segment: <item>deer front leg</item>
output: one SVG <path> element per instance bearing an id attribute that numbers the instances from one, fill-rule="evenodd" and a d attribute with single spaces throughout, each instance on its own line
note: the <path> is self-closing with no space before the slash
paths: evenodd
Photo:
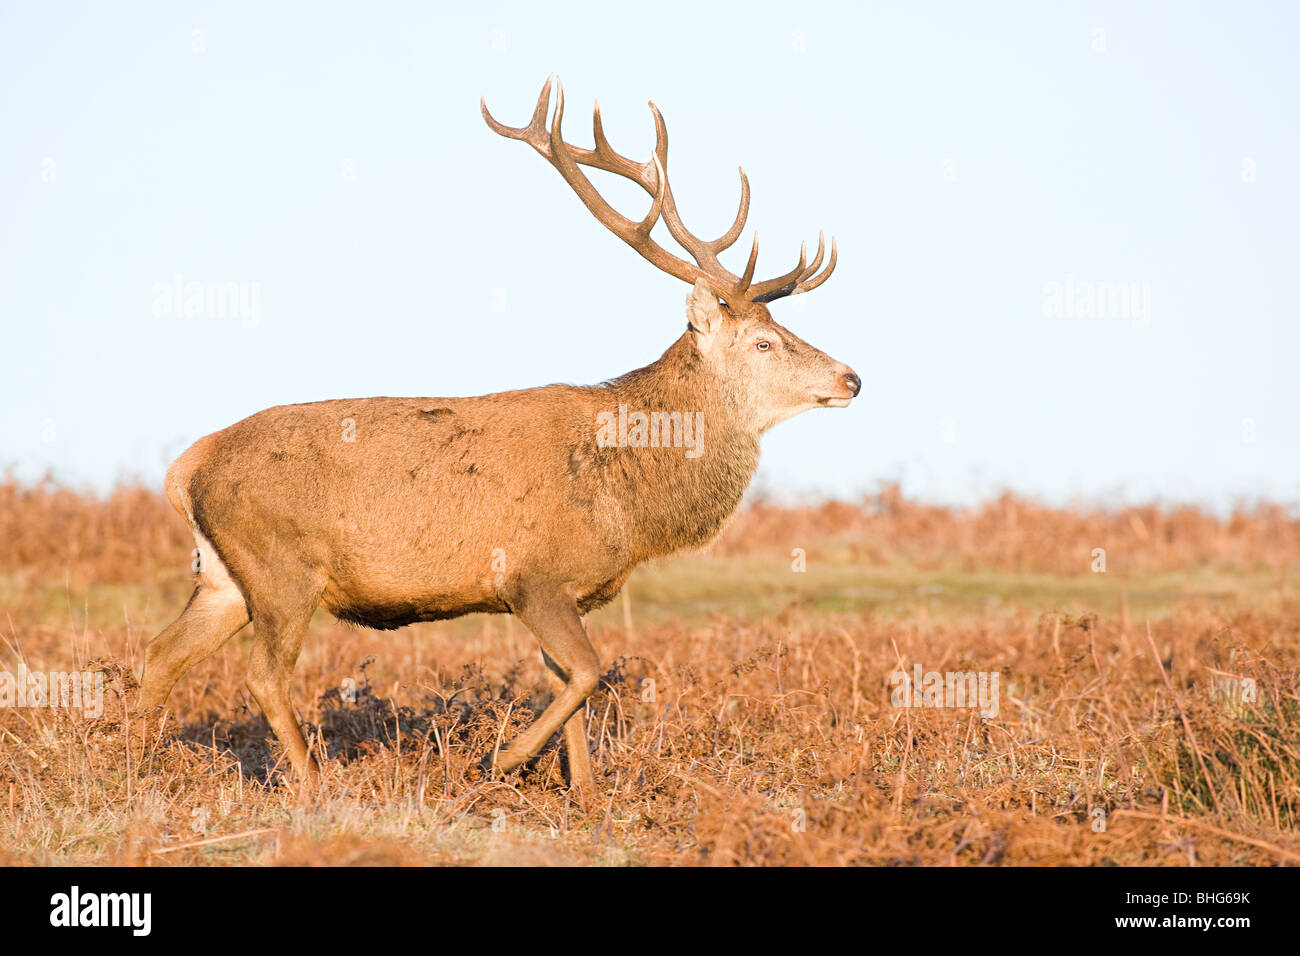
<path id="1" fill-rule="evenodd" d="M 563 682 L 563 687 L 542 714 L 498 755 L 497 766 L 504 771 L 513 770 L 534 757 L 557 730 L 568 722 L 566 737 L 569 753 L 570 783 L 593 794 L 595 787 L 583 722 L 579 710 L 598 685 L 600 673 L 599 660 L 585 632 L 576 605 L 572 600 L 558 596 L 547 598 L 529 598 L 513 610 L 538 639 L 550 670 Z"/>
<path id="2" fill-rule="evenodd" d="M 591 763 L 586 724 L 586 707 L 584 702 L 564 724 L 564 733 L 570 785 L 585 794 L 594 795 L 597 789 Z M 554 695 L 559 696 L 566 686 L 565 676 L 561 668 L 547 655 L 543 653 L 544 661 L 548 669 L 548 675 Z"/>

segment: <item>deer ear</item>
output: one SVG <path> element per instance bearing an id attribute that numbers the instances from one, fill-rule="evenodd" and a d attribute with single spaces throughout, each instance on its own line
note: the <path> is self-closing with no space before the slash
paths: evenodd
<path id="1" fill-rule="evenodd" d="M 696 334 L 696 341 L 702 352 L 707 350 L 707 344 L 719 329 L 723 318 L 717 297 L 703 279 L 697 279 L 693 288 L 687 299 L 688 328 Z"/>

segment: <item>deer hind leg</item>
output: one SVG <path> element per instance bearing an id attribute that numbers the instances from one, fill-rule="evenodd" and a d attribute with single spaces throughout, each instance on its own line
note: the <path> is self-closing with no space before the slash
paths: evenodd
<path id="1" fill-rule="evenodd" d="M 571 784 L 594 791 L 594 777 L 591 771 L 588 747 L 580 709 L 598 685 L 600 673 L 599 660 L 585 632 L 576 605 L 570 600 L 557 598 L 551 601 L 527 600 L 514 611 L 538 639 L 550 669 L 563 681 L 563 687 L 543 713 L 498 756 L 498 767 L 506 771 L 513 770 L 535 756 L 555 732 L 565 725 L 569 754 Z"/>
<path id="2" fill-rule="evenodd" d="M 246 685 L 261 708 L 277 738 L 286 749 L 293 770 L 300 780 L 313 781 L 319 778 L 319 765 L 309 752 L 290 694 L 290 681 L 315 604 L 314 600 L 289 613 L 260 609 L 254 601 L 253 619 L 254 635 L 249 655 Z"/>
<path id="3" fill-rule="evenodd" d="M 195 533 L 199 545 L 200 561 L 197 585 L 181 615 L 149 643 L 146 650 L 138 702 L 141 710 L 150 710 L 163 705 L 180 678 L 237 633 L 251 619 L 243 596 L 212 547 L 201 534 Z"/>

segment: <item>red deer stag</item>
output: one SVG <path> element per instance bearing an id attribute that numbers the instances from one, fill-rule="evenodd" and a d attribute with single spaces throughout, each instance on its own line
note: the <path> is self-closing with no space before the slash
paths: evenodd
<path id="1" fill-rule="evenodd" d="M 528 144 L 553 165 L 598 221 L 660 269 L 694 286 L 687 299 L 687 329 L 655 363 L 591 388 L 557 385 L 469 398 L 380 398 L 328 401 L 270 408 L 198 441 L 177 459 L 166 475 L 166 494 L 193 529 L 199 555 L 196 587 L 183 613 L 147 646 L 138 704 L 151 714 L 163 705 L 179 678 L 251 621 L 254 628 L 245 681 L 302 780 L 314 779 L 320 770 L 304 738 L 290 695 L 290 678 L 314 609 L 321 604 L 342 620 L 385 629 L 479 612 L 515 614 L 537 636 L 556 696 L 540 716 L 499 753 L 496 767 L 508 772 L 534 757 L 563 725 L 571 786 L 590 793 L 595 786 L 582 712 L 602 673 L 581 616 L 613 599 L 637 564 L 714 539 L 737 506 L 758 465 L 760 436 L 774 424 L 814 407 L 847 405 L 862 387 L 858 375 L 774 322 L 766 303 L 820 286 L 836 265 L 836 246 L 819 274 L 825 246 L 782 276 L 754 282 L 757 237 L 741 276 L 727 271 L 717 257 L 739 237 L 747 216 L 750 189 L 742 169 L 739 213 L 723 237 L 706 242 L 685 229 L 667 179 L 667 135 L 664 119 L 651 103 L 657 142 L 650 160 L 640 164 L 612 150 L 595 109 L 593 150 L 572 146 L 562 140 L 563 89 L 547 126 L 552 80 L 547 79 L 528 127 L 504 127 L 481 107 L 493 131 Z M 622 217 L 599 194 L 579 167 L 594 167 L 628 178 L 652 196 L 649 212 L 638 222 Z M 688 263 L 650 239 L 659 218 L 696 264 Z"/>

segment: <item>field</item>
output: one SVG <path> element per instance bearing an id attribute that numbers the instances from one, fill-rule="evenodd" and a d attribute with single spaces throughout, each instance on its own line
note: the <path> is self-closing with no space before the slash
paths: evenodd
<path id="1" fill-rule="evenodd" d="M 188 531 L 162 498 L 149 489 L 124 487 L 106 497 L 0 481 L 0 669 L 103 674 L 103 714 L 43 705 L 0 709 L 0 864 L 440 864 L 1293 865 L 1300 862 L 1300 522 L 1282 507 L 1256 506 L 1221 519 L 1192 509 L 1054 510 L 1009 495 L 968 511 L 918 506 L 889 488 L 860 500 L 789 509 L 753 501 L 709 550 L 639 568 L 625 597 L 587 619 L 607 672 L 586 713 L 601 792 L 584 807 L 567 793 L 558 743 L 526 770 L 504 779 L 484 778 L 479 763 L 549 701 L 534 639 L 509 617 L 480 616 L 380 633 L 317 617 L 296 672 L 295 698 L 314 744 L 328 755 L 320 792 L 305 795 L 285 777 L 278 746 L 243 686 L 243 633 L 180 681 L 163 726 L 143 739 L 131 706 L 144 644 L 180 612 L 190 592 Z M 996 692 L 980 706 L 897 706 L 898 674 L 919 671 L 983 675 Z"/>

